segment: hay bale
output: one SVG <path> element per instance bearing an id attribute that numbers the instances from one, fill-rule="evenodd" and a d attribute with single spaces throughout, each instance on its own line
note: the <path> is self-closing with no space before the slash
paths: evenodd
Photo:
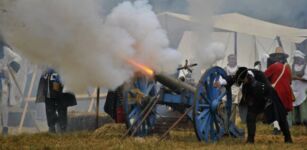
<path id="1" fill-rule="evenodd" d="M 91 112 L 78 112 L 72 111 L 74 112 L 69 112 L 68 117 L 68 123 L 67 130 L 68 132 L 79 131 L 94 131 L 96 128 L 96 114 Z M 110 117 L 105 113 L 100 113 L 99 116 L 98 126 L 102 126 L 108 123 L 114 123 L 113 119 Z"/>
<path id="2" fill-rule="evenodd" d="M 100 128 L 96 129 L 93 135 L 93 136 L 97 138 L 102 137 L 121 137 L 127 130 L 125 125 L 123 124 L 117 124 L 113 123 L 111 124 L 107 124 L 103 126 Z"/>

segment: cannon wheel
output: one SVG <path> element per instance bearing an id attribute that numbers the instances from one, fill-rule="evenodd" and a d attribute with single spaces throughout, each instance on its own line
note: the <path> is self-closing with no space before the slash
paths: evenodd
<path id="1" fill-rule="evenodd" d="M 153 108 L 147 117 L 143 122 L 141 125 L 139 125 L 143 118 L 146 113 L 147 112 L 143 110 L 150 108 L 147 106 L 152 105 L 153 95 L 154 97 L 156 93 L 155 90 L 155 83 L 144 76 L 143 76 L 133 79 L 134 81 L 126 84 L 123 93 L 124 98 L 123 102 L 123 106 L 125 115 L 125 120 L 127 128 L 130 129 L 131 127 L 130 135 L 135 129 L 136 131 L 134 135 L 137 136 L 145 136 L 151 133 L 154 127 L 156 119 L 155 111 L 155 107 L 153 107 Z M 138 97 L 141 96 L 138 94 L 142 94 L 142 97 Z M 132 93 L 136 91 L 139 91 L 136 93 Z M 138 129 L 134 128 L 138 127 Z"/>
<path id="2" fill-rule="evenodd" d="M 213 86 L 214 81 L 221 77 L 226 77 L 226 72 L 222 68 L 218 67 L 213 67 L 205 72 L 205 73 L 200 80 L 197 86 L 197 92 L 195 93 L 194 104 L 193 118 L 194 122 L 194 128 L 197 136 L 200 141 L 205 141 L 207 142 L 212 141 L 216 141 L 225 134 L 224 124 L 222 119 L 218 112 L 218 108 L 221 103 L 224 96 L 227 95 L 227 101 L 226 106 L 228 118 L 229 118 L 231 110 L 232 101 L 231 96 L 231 91 L 226 91 L 225 87 L 220 89 Z"/>

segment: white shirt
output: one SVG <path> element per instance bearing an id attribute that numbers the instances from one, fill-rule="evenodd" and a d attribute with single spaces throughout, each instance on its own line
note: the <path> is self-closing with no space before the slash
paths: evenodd
<path id="1" fill-rule="evenodd" d="M 294 103 L 293 104 L 294 106 L 298 106 L 302 104 L 305 100 L 306 99 L 306 95 L 307 83 L 303 81 L 297 80 L 293 80 L 292 82 L 292 86 L 293 92 L 295 96 L 296 99 Z M 302 78 L 306 80 L 307 80 L 307 68 L 303 68 L 304 65 L 294 65 L 294 68 L 292 68 L 296 71 L 302 71 L 300 70 L 305 69 L 304 74 Z"/>

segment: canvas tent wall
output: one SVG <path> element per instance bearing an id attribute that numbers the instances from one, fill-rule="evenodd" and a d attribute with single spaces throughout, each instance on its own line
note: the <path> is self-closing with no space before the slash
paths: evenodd
<path id="1" fill-rule="evenodd" d="M 246 16 L 236 13 L 231 13 L 227 14 L 218 15 L 213 17 L 213 25 L 216 30 L 221 30 L 225 31 L 243 33 L 267 38 L 272 39 L 278 36 L 282 37 L 284 40 L 289 41 L 296 43 L 300 43 L 304 41 L 307 37 L 307 29 L 302 29 L 291 27 L 280 25 L 265 21 Z M 176 45 L 176 43 L 179 43 L 184 31 L 188 31 L 193 23 L 194 23 L 189 15 L 169 12 L 166 12 L 158 14 L 158 18 L 163 28 L 167 31 L 172 43 L 171 45 Z M 175 35 L 173 34 L 176 30 L 178 34 Z M 178 35 L 180 37 L 174 37 Z"/>
<path id="2" fill-rule="evenodd" d="M 284 40 L 289 41 L 296 43 L 300 43 L 304 41 L 306 39 L 301 35 L 307 35 L 307 31 L 306 29 L 302 29 L 285 26 L 257 19 L 240 14 L 236 13 L 229 13 L 231 14 L 226 14 L 215 16 L 214 17 L 214 27 L 218 29 L 222 29 L 224 30 L 231 31 L 248 34 L 272 39 L 278 36 L 282 37 Z"/>
<path id="3" fill-rule="evenodd" d="M 238 46 L 238 51 L 237 49 L 238 55 L 238 64 L 251 67 L 256 59 L 257 59 L 257 51 L 255 46 L 254 37 L 246 34 L 238 34 Z M 225 50 L 225 56 L 227 56 L 234 53 L 234 33 L 232 32 L 213 32 L 212 35 L 212 40 L 216 42 L 220 42 L 224 44 L 226 49 Z M 183 55 L 185 60 L 186 59 L 190 59 L 194 57 L 192 53 L 193 51 L 193 47 L 192 42 L 195 37 L 195 33 L 194 35 L 192 31 L 186 31 L 183 36 L 178 48 L 178 49 Z M 219 61 L 214 65 L 222 66 L 226 66 L 227 62 L 227 57 L 223 57 L 225 58 Z"/>
<path id="4" fill-rule="evenodd" d="M 306 38 L 301 36 L 307 34 L 307 30 L 278 25 L 235 13 L 221 15 L 214 16 L 214 25 L 215 31 L 212 36 L 213 41 L 218 41 L 224 43 L 226 46 L 226 56 L 231 53 L 234 53 L 234 33 L 237 32 L 237 44 L 238 64 L 244 66 L 253 67 L 254 62 L 261 59 L 262 55 L 272 53 L 278 45 L 277 41 L 275 40 L 276 36 L 280 36 L 285 52 L 290 55 L 290 59 L 293 52 L 296 48 L 294 44 L 303 42 Z M 192 49 L 191 42 L 193 38 L 193 34 L 190 27 L 194 23 L 188 15 L 166 12 L 158 15 L 158 17 L 161 22 L 162 27 L 167 31 L 171 43 L 174 47 L 183 52 L 184 56 L 190 57 Z M 227 64 L 227 57 L 217 63 L 217 65 L 224 66 Z"/>
<path id="5" fill-rule="evenodd" d="M 255 61 L 260 61 L 265 54 L 269 54 L 274 52 L 276 47 L 278 47 L 278 43 L 277 43 L 276 39 L 265 38 L 247 34 L 241 33 L 237 33 L 237 50 L 238 66 L 244 66 L 252 68 Z M 214 64 L 223 67 L 227 65 L 227 56 L 230 54 L 234 54 L 235 44 L 235 32 L 212 32 L 212 40 L 216 42 L 220 42 L 225 44 L 225 58 L 221 60 Z M 192 31 L 185 31 L 181 41 L 177 49 L 184 55 L 184 59 L 193 59 L 193 47 L 192 42 L 195 37 Z M 295 43 L 287 41 L 282 39 L 283 46 L 286 53 L 291 57 L 287 60 L 291 62 L 292 60 L 293 51 L 296 50 Z"/>

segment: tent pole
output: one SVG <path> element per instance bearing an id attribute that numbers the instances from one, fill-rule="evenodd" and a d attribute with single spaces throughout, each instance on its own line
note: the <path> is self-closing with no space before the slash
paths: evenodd
<path id="1" fill-rule="evenodd" d="M 276 36 L 276 41 L 277 39 L 278 45 L 279 47 L 283 48 L 282 42 L 280 38 L 280 36 Z"/>
<path id="2" fill-rule="evenodd" d="M 237 40 L 237 32 L 234 32 L 234 53 L 237 58 L 237 43 L 238 45 Z"/>

